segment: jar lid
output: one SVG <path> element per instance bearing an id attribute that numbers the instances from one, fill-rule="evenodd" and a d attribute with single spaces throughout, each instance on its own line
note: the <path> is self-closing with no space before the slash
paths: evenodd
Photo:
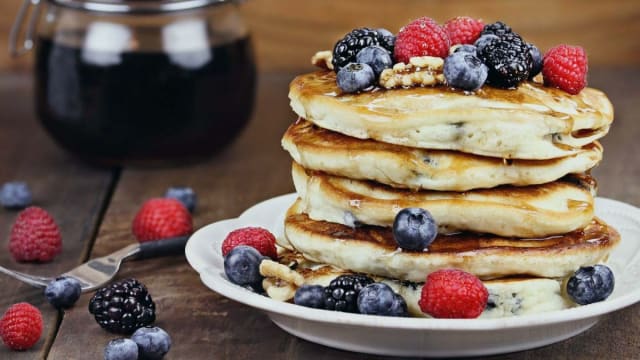
<path id="1" fill-rule="evenodd" d="M 231 0 L 137 0 L 133 1 L 121 0 L 48 0 L 57 5 L 78 9 L 98 12 L 121 13 L 142 13 L 165 12 L 186 10 L 216 4 L 223 3 L 238 2 Z"/>

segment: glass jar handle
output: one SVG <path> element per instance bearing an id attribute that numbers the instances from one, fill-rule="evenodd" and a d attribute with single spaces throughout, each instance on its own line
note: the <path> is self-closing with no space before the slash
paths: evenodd
<path id="1" fill-rule="evenodd" d="M 33 41 L 36 24 L 39 17 L 41 4 L 42 4 L 43 0 L 24 0 L 20 8 L 16 19 L 11 28 L 9 42 L 9 52 L 12 57 L 18 57 L 30 51 L 34 45 Z M 27 27 L 24 39 L 21 45 L 18 45 L 18 39 L 22 31 L 23 25 L 30 9 L 32 4 L 34 7 L 28 20 Z"/>

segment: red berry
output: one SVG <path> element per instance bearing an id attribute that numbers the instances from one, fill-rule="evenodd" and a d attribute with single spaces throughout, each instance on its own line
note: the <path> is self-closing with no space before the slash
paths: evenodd
<path id="1" fill-rule="evenodd" d="M 476 318 L 482 313 L 486 306 L 488 298 L 488 291 L 482 282 L 475 276 L 471 274 L 460 270 L 452 269 L 442 269 L 434 272 L 428 275 L 420 296 L 419 305 L 423 312 L 437 318 Z"/>
<path id="2" fill-rule="evenodd" d="M 466 16 L 461 16 L 449 20 L 443 26 L 449 37 L 452 45 L 461 44 L 472 44 L 479 38 L 480 34 L 483 29 L 485 24 L 481 20 L 477 20 Z"/>
<path id="3" fill-rule="evenodd" d="M 432 19 L 427 17 L 423 17 L 415 20 L 401 29 L 396 38 L 394 53 L 394 57 L 397 62 L 401 62 L 408 63 L 411 57 L 424 56 L 430 56 L 443 58 L 447 56 L 451 45 L 449 37 L 446 31 Z"/>
<path id="4" fill-rule="evenodd" d="M 222 253 L 225 257 L 234 247 L 241 245 L 246 245 L 254 248 L 264 256 L 267 256 L 273 259 L 277 259 L 276 239 L 274 235 L 265 229 L 257 227 L 244 227 L 230 232 L 222 243 Z"/>
<path id="5" fill-rule="evenodd" d="M 588 63 L 586 53 L 582 47 L 565 45 L 559 45 L 549 50 L 545 55 L 543 61 L 543 67 L 542 71 L 545 85 L 548 86 L 559 88 L 573 95 L 578 94 L 587 84 L 587 79 Z"/>
<path id="6" fill-rule="evenodd" d="M 43 329 L 43 321 L 41 313 L 37 308 L 27 303 L 23 302 L 12 305 L 4 314 L 0 320 L 0 336 L 6 346 L 13 350 L 25 350 L 31 348 L 40 339 Z"/>
<path id="7" fill-rule="evenodd" d="M 36 207 L 29 207 L 19 213 L 11 229 L 9 244 L 9 250 L 16 261 L 28 261 L 47 262 L 52 260 L 55 256 L 61 252 L 62 246 L 62 238 L 59 228 L 50 214 L 42 208 Z"/>
<path id="8" fill-rule="evenodd" d="M 184 205 L 178 200 L 171 198 L 154 198 L 145 202 L 136 215 L 133 221 L 132 229 L 133 233 L 139 242 L 144 242 L 180 236 L 189 235 L 192 231 L 192 219 L 191 215 Z"/>

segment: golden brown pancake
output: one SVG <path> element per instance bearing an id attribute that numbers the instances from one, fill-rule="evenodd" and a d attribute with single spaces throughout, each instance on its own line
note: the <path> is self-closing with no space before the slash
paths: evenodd
<path id="1" fill-rule="evenodd" d="M 430 149 L 454 150 L 481 155 L 509 159 L 528 159 L 537 160 L 564 157 L 578 153 L 582 147 L 604 136 L 608 131 L 613 119 L 613 107 L 605 94 L 598 90 L 586 87 L 577 96 L 533 82 L 522 83 L 515 89 L 501 89 L 485 86 L 472 95 L 442 87 L 422 87 L 386 90 L 382 89 L 354 94 L 342 93 L 336 84 L 334 71 L 320 71 L 296 77 L 291 83 L 289 95 L 292 107 L 296 114 L 323 128 L 361 139 L 373 139 L 383 142 L 406 146 Z"/>
<path id="2" fill-rule="evenodd" d="M 537 277 L 560 278 L 568 276 L 581 266 L 592 265 L 604 260 L 620 239 L 618 232 L 599 219 L 595 219 L 583 229 L 561 235 L 540 239 L 515 239 L 483 234 L 467 233 L 441 235 L 423 252 L 402 251 L 397 246 L 390 228 L 367 226 L 354 228 L 330 222 L 313 220 L 301 211 L 301 205 L 298 200 L 288 211 L 285 221 L 285 237 L 278 239 L 279 245 L 298 252 L 311 261 L 332 265 L 343 269 L 391 278 L 418 282 L 423 281 L 428 273 L 444 268 L 457 268 L 474 274 L 483 279 L 496 278 L 514 275 L 525 275 Z"/>
<path id="3" fill-rule="evenodd" d="M 490 188 L 501 185 L 515 185 L 519 186 L 541 184 L 554 181 L 570 173 L 582 173 L 596 166 L 602 158 L 602 148 L 598 141 L 584 146 L 575 154 L 555 159 L 545 160 L 507 160 L 464 153 L 456 151 L 421 149 L 385 143 L 369 139 L 359 139 L 321 128 L 306 120 L 300 119 L 289 127 L 282 140 L 282 146 L 288 151 L 295 161 L 308 169 L 322 171 L 330 174 L 353 179 L 372 180 L 398 188 L 423 189 L 445 191 L 463 191 L 481 188 Z"/>

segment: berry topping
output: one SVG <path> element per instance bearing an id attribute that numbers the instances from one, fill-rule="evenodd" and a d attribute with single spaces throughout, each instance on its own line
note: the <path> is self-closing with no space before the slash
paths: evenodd
<path id="1" fill-rule="evenodd" d="M 487 66 L 483 64 L 481 60 L 472 53 L 463 51 L 457 51 L 445 59 L 444 63 L 443 72 L 448 85 L 452 87 L 468 91 L 474 91 L 480 88 L 486 80 L 488 75 L 488 70 Z"/>
<path id="2" fill-rule="evenodd" d="M 484 27 L 484 23 L 480 20 L 479 20 L 464 16 L 460 16 L 449 20 L 443 26 L 449 37 L 452 45 L 459 44 L 473 44 L 478 38 Z"/>
<path id="3" fill-rule="evenodd" d="M 357 306 L 360 313 L 365 314 L 385 316 L 391 316 L 404 317 L 408 316 L 407 304 L 403 298 L 392 290 L 388 285 L 381 283 L 373 283 L 363 288 L 360 292 L 357 299 Z"/>
<path id="4" fill-rule="evenodd" d="M 613 291 L 615 283 L 614 275 L 610 268 L 604 265 L 596 265 L 592 266 L 582 267 L 573 274 L 568 281 L 566 287 L 567 293 L 575 303 L 585 305 L 602 301 L 609 297 Z"/>
<path id="5" fill-rule="evenodd" d="M 323 309 L 324 307 L 325 291 L 323 286 L 317 285 L 304 285 L 297 289 L 294 298 L 294 303 L 299 305 L 312 308 Z"/>
<path id="6" fill-rule="evenodd" d="M 354 63 L 350 63 L 338 71 L 336 79 L 338 87 L 344 92 L 351 93 L 366 89 L 375 83 L 375 74 L 373 69 L 368 64 Z"/>
<path id="7" fill-rule="evenodd" d="M 55 256 L 61 252 L 62 246 L 62 238 L 58 227 L 54 220 L 48 212 L 38 207 L 29 207 L 19 213 L 11 229 L 9 249 L 15 260 L 20 261 L 26 261 L 47 262 L 52 260 Z"/>
<path id="8" fill-rule="evenodd" d="M 542 71 L 543 65 L 543 58 L 541 53 L 539 49 L 534 45 L 530 43 L 527 44 L 527 45 L 532 58 L 532 68 L 529 77 L 529 79 L 531 79 L 537 75 Z"/>
<path id="9" fill-rule="evenodd" d="M 460 45 L 452 46 L 453 51 L 451 51 L 451 55 L 452 54 L 460 52 L 465 52 L 471 54 L 475 56 L 477 52 L 477 50 L 476 46 L 467 44 L 463 44 L 465 45 Z"/>
<path id="10" fill-rule="evenodd" d="M 169 351 L 172 344 L 171 339 L 168 333 L 159 327 L 142 327 L 134 332 L 131 338 L 137 345 L 140 353 L 141 358 L 149 360 L 161 360 Z"/>
<path id="11" fill-rule="evenodd" d="M 506 34 L 512 33 L 512 29 L 509 26 L 502 22 L 499 21 L 494 23 L 485 25 L 481 32 L 481 36 L 489 34 L 496 35 L 500 37 Z"/>
<path id="12" fill-rule="evenodd" d="M 30 348 L 37 343 L 41 336 L 43 329 L 43 321 L 41 312 L 35 307 L 25 302 L 12 305 L 4 314 L 0 320 L 0 336 L 7 347 L 12 350 L 25 350 Z"/>
<path id="13" fill-rule="evenodd" d="M 186 207 L 178 200 L 170 198 L 155 198 L 149 200 L 144 203 L 136 215 L 133 221 L 132 228 L 133 233 L 139 242 L 144 242 L 187 235 L 192 232 L 192 219 L 190 214 Z"/>
<path id="14" fill-rule="evenodd" d="M 224 258 L 224 267 L 225 273 L 230 281 L 235 284 L 243 286 L 249 286 L 255 289 L 260 288 L 263 277 L 260 273 L 259 267 L 264 257 L 254 248 L 249 246 L 241 245 L 233 248 Z"/>
<path id="15" fill-rule="evenodd" d="M 396 38 L 394 53 L 394 57 L 397 62 L 409 63 L 410 57 L 425 56 L 430 56 L 443 58 L 447 56 L 451 45 L 449 37 L 446 31 L 432 19 L 427 17 L 423 17 L 415 20 L 401 29 Z"/>
<path id="16" fill-rule="evenodd" d="M 478 46 L 478 56 L 489 69 L 487 82 L 497 87 L 506 88 L 512 88 L 516 86 L 521 82 L 527 80 L 533 66 L 533 62 L 529 48 L 522 38 L 518 35 L 514 33 L 507 33 L 502 35 L 497 39 L 493 39 L 485 43 L 482 47 Z"/>
<path id="17" fill-rule="evenodd" d="M 152 324 L 155 320 L 155 304 L 152 299 L 145 286 L 134 279 L 127 279 L 107 286 L 100 289 L 94 294 L 89 303 L 89 312 L 93 315 L 100 326 L 110 332 L 115 333 L 129 334 L 133 332 L 137 329 Z"/>
<path id="18" fill-rule="evenodd" d="M 376 77 L 379 77 L 380 73 L 384 70 L 392 67 L 393 63 L 390 53 L 386 50 L 380 46 L 370 46 L 365 48 L 358 52 L 356 56 L 356 62 L 369 65 L 372 69 Z"/>
<path id="19" fill-rule="evenodd" d="M 474 44 L 476 48 L 476 52 L 479 53 L 483 50 L 486 45 L 495 40 L 499 40 L 499 37 L 493 34 L 485 34 L 487 35 L 482 35 Z"/>
<path id="20" fill-rule="evenodd" d="M 422 251 L 432 243 L 436 237 L 438 228 L 434 219 L 428 211 L 420 208 L 406 208 L 398 212 L 394 220 L 392 231 L 398 246 L 404 250 L 415 251 Z"/>
<path id="21" fill-rule="evenodd" d="M 452 269 L 442 269 L 434 272 L 428 275 L 422 290 L 419 302 L 420 309 L 425 313 L 437 318 L 476 318 L 482 313 L 486 306 L 488 299 L 488 291 L 482 282 L 475 276 L 471 274 L 460 270 Z"/>
<path id="22" fill-rule="evenodd" d="M 11 209 L 21 209 L 31 205 L 32 201 L 32 197 L 31 192 L 27 184 L 23 182 L 14 181 L 16 182 L 8 182 L 2 185 L 0 189 L 0 205 L 6 208 Z"/>
<path id="23" fill-rule="evenodd" d="M 336 72 L 346 65 L 355 61 L 355 58 L 358 52 L 364 48 L 370 46 L 380 45 L 388 51 L 393 53 L 394 41 L 395 41 L 392 35 L 386 30 L 380 31 L 367 28 L 360 28 L 353 30 L 335 44 L 333 51 L 333 56 L 332 63 Z"/>
<path id="24" fill-rule="evenodd" d="M 225 256 L 234 248 L 239 245 L 245 245 L 255 248 L 261 255 L 270 257 L 272 259 L 277 259 L 276 239 L 274 235 L 266 229 L 257 227 L 244 227 L 246 228 L 237 229 L 229 233 L 222 243 L 222 255 Z"/>
<path id="25" fill-rule="evenodd" d="M 359 274 L 354 274 L 350 275 L 342 275 L 331 281 L 329 286 L 325 287 L 325 309 L 345 312 L 356 313 L 358 312 L 357 301 L 360 291 L 366 286 L 374 282 L 372 279 L 365 275 Z"/>
<path id="26" fill-rule="evenodd" d="M 182 203 L 192 214 L 195 209 L 197 204 L 197 196 L 193 189 L 189 187 L 170 187 L 167 191 L 165 195 L 166 198 L 172 198 L 176 199 Z"/>
<path id="27" fill-rule="evenodd" d="M 549 50 L 544 56 L 542 71 L 545 85 L 553 87 L 559 88 L 571 94 L 577 94 L 587 85 L 587 77 L 588 65 L 587 56 L 583 48 L 578 46 L 560 45 Z"/>
<path id="28" fill-rule="evenodd" d="M 49 283 L 45 289 L 45 296 L 50 304 L 59 309 L 69 308 L 73 306 L 81 295 L 81 283 L 76 279 L 72 277 L 59 277 Z"/>
<path id="29" fill-rule="evenodd" d="M 139 355 L 138 345 L 132 340 L 123 338 L 119 338 L 110 341 L 107 345 L 104 350 L 104 360 L 137 360 Z"/>

